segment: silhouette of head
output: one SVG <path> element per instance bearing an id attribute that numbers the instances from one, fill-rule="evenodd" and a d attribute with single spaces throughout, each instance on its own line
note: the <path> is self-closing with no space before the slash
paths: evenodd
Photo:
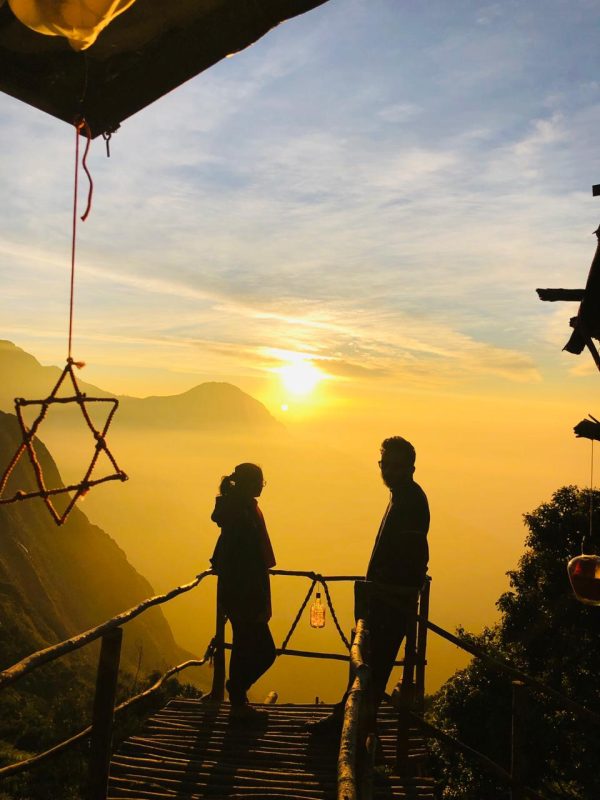
<path id="1" fill-rule="evenodd" d="M 258 465 L 246 462 L 236 466 L 232 474 L 222 478 L 220 486 L 220 494 L 224 495 L 237 494 L 246 497 L 259 497 L 265 484 L 262 470 Z"/>
<path id="2" fill-rule="evenodd" d="M 388 488 L 393 489 L 401 482 L 412 476 L 415 468 L 415 462 L 416 454 L 413 445 L 405 439 L 399 436 L 394 436 L 384 440 L 381 445 L 381 459 L 379 462 L 383 481 Z"/>

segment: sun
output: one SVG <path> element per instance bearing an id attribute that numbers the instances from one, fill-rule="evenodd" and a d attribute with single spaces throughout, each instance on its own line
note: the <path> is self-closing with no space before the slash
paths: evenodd
<path id="1" fill-rule="evenodd" d="M 290 393 L 297 396 L 306 396 L 312 393 L 316 387 L 325 376 L 322 372 L 309 361 L 302 360 L 298 360 L 277 369 L 285 389 Z"/>

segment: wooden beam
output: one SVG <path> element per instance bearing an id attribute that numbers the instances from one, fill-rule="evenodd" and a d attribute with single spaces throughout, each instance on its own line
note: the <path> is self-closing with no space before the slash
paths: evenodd
<path id="1" fill-rule="evenodd" d="M 536 291 L 540 300 L 549 302 L 564 301 L 569 301 L 582 302 L 586 290 L 582 289 L 545 288 L 547 289 L 538 288 Z"/>

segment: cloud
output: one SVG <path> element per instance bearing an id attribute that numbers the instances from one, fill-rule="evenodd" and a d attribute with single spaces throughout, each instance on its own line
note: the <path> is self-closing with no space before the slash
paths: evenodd
<path id="1" fill-rule="evenodd" d="M 568 333 L 565 310 L 551 333 L 547 312 L 535 295 L 537 285 L 581 285 L 591 259 L 593 219 L 587 168 L 597 149 L 600 91 L 593 71 L 583 67 L 580 54 L 595 52 L 587 27 L 575 13 L 565 22 L 552 2 L 543 20 L 533 20 L 528 9 L 491 3 L 476 9 L 406 8 L 401 20 L 393 4 L 379 3 L 375 12 L 359 2 L 331 4 L 279 28 L 252 48 L 224 62 L 131 119 L 113 139 L 111 159 L 105 159 L 102 142 L 94 142 L 91 164 L 96 188 L 91 218 L 79 227 L 76 314 L 78 336 L 161 351 L 157 357 L 165 366 L 174 350 L 179 368 L 192 371 L 203 346 L 217 371 L 219 352 L 232 369 L 239 351 L 238 369 L 261 369 L 260 348 L 277 347 L 306 351 L 326 360 L 340 378 L 450 382 L 478 374 L 504 381 L 537 381 Z M 0 224 L 1 319 L 7 330 L 33 331 L 37 320 L 50 337 L 62 335 L 67 296 L 72 158 L 71 129 L 3 97 L 0 148 L 6 202 Z M 557 63 L 552 70 L 539 67 L 550 52 Z M 579 53 L 565 46 L 565 26 Z M 570 68 L 574 77 L 567 87 L 562 78 Z"/>

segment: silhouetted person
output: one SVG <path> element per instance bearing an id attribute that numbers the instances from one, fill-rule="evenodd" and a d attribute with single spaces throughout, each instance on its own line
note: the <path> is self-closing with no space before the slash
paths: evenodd
<path id="1" fill-rule="evenodd" d="M 218 576 L 217 600 L 232 625 L 233 637 L 228 680 L 226 684 L 234 716 L 252 715 L 252 710 L 248 705 L 247 690 L 275 662 L 276 650 L 268 625 L 271 614 L 270 580 L 268 570 L 275 565 L 275 559 L 263 516 L 256 500 L 260 495 L 265 484 L 261 468 L 251 463 L 244 463 L 237 466 L 231 475 L 223 477 L 211 518 L 222 529 L 210 562 Z"/>
<path id="2" fill-rule="evenodd" d="M 381 446 L 381 458 L 379 464 L 383 481 L 390 490 L 390 500 L 378 532 L 366 573 L 366 583 L 357 582 L 355 586 L 355 619 L 364 618 L 370 635 L 370 667 L 372 700 L 375 713 L 381 703 L 398 651 L 406 633 L 407 613 L 416 594 L 423 585 L 427 571 L 428 555 L 427 535 L 430 519 L 427 497 L 422 489 L 413 479 L 415 456 L 414 446 L 401 437 L 396 436 L 384 440 Z M 312 726 L 315 731 L 340 730 L 346 694 L 331 715 Z"/>

